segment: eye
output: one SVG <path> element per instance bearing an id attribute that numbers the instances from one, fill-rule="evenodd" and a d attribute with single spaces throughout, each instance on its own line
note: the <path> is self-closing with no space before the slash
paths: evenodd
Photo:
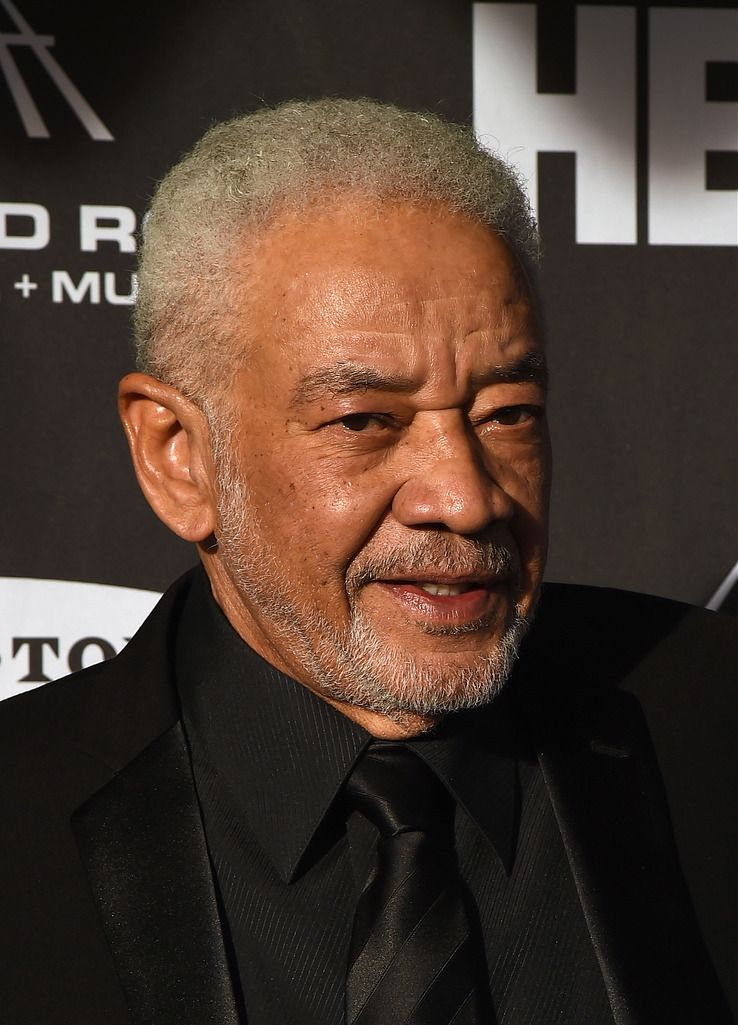
<path id="1" fill-rule="evenodd" d="M 337 422 L 349 431 L 356 433 L 363 432 L 372 427 L 379 428 L 387 426 L 382 417 L 376 414 L 364 413 L 355 413 L 341 418 Z"/>
<path id="2" fill-rule="evenodd" d="M 514 426 L 542 418 L 543 411 L 541 407 L 528 405 L 515 405 L 498 408 L 489 418 L 490 422 L 498 423 L 504 426 Z"/>

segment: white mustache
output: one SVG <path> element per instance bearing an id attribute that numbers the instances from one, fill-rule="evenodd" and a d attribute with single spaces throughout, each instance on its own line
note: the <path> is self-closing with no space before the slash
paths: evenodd
<path id="1" fill-rule="evenodd" d="M 346 580 L 348 590 L 354 592 L 374 580 L 392 578 L 410 580 L 440 574 L 462 577 L 492 577 L 496 578 L 519 577 L 520 569 L 518 553 L 499 543 L 471 538 L 452 538 L 429 532 L 390 552 L 360 554 L 348 569 Z"/>

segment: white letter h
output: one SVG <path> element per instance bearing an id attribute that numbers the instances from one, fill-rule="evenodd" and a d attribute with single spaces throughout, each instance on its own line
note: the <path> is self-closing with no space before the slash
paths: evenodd
<path id="1" fill-rule="evenodd" d="M 473 29 L 474 125 L 482 144 L 515 165 L 527 182 L 533 209 L 537 207 L 537 156 L 539 151 L 572 152 L 576 154 L 576 242 L 595 244 L 633 244 L 637 243 L 635 61 L 635 8 L 577 6 L 577 91 L 575 95 L 537 94 L 536 5 L 530 4 L 475 3 Z"/>

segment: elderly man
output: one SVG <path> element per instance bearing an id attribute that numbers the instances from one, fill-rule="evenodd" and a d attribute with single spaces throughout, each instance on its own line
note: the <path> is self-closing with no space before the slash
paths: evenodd
<path id="1" fill-rule="evenodd" d="M 140 370 L 121 382 L 120 409 L 139 482 L 154 511 L 177 535 L 197 544 L 202 566 L 172 588 L 121 657 L 3 707 L 3 816 L 12 828 L 4 907 L 1 1003 L 3 1025 L 232 1025 L 700 1025 L 730 1020 L 699 934 L 677 857 L 658 770 L 639 706 L 619 685 L 689 678 L 673 636 L 692 646 L 719 628 L 668 603 L 568 587 L 542 592 L 550 466 L 546 417 L 546 364 L 533 283 L 537 235 L 515 175 L 459 127 L 364 100 L 286 104 L 214 127 L 160 185 L 146 224 L 136 319 Z"/>

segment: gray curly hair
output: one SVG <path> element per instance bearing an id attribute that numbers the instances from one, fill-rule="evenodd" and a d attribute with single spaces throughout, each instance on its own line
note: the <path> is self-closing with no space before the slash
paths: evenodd
<path id="1" fill-rule="evenodd" d="M 245 358 L 243 331 L 235 331 L 236 316 L 247 308 L 248 286 L 232 272 L 232 262 L 277 214 L 343 195 L 380 201 L 401 199 L 416 203 L 437 202 L 489 226 L 504 239 L 528 271 L 537 261 L 538 241 L 535 223 L 524 191 L 511 167 L 482 148 L 469 128 L 447 122 L 432 114 L 411 112 L 370 100 L 323 99 L 315 101 L 292 101 L 214 125 L 159 184 L 145 222 L 139 266 L 139 285 L 134 321 L 139 369 L 173 385 L 208 411 L 238 363 Z"/>

